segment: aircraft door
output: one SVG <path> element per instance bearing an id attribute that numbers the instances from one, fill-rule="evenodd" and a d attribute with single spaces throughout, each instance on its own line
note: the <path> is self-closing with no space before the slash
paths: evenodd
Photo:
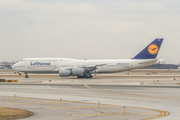
<path id="1" fill-rule="evenodd" d="M 22 66 L 18 69 L 24 70 L 26 67 L 25 61 L 23 60 L 22 59 L 19 63 L 19 66 Z"/>
<path id="2" fill-rule="evenodd" d="M 57 69 L 58 66 L 57 61 L 54 61 L 53 64 L 53 69 Z"/>
<path id="3" fill-rule="evenodd" d="M 21 66 L 25 66 L 26 68 L 25 61 L 26 60 L 22 60 L 21 62 Z"/>
<path id="4" fill-rule="evenodd" d="M 25 62 L 25 67 L 26 65 L 27 69 L 31 69 L 30 61 L 26 60 L 27 61 L 23 61 Z"/>

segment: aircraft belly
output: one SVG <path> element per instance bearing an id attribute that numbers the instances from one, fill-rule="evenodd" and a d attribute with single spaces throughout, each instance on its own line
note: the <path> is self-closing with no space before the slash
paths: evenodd
<path id="1" fill-rule="evenodd" d="M 23 70 L 25 71 L 21 71 L 19 72 L 32 73 L 37 73 L 42 74 L 53 73 L 57 73 L 58 75 L 58 71 L 42 71 L 38 70 L 40 71 L 30 70 L 32 71 L 28 70 Z"/>
<path id="2" fill-rule="evenodd" d="M 58 73 L 58 71 L 51 68 L 43 67 L 31 67 L 24 69 L 20 70 L 20 72 L 31 73 Z"/>

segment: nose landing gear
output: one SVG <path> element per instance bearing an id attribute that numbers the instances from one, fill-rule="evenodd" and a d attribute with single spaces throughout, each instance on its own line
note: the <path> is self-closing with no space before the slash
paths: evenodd
<path id="1" fill-rule="evenodd" d="M 25 75 L 26 73 L 25 78 L 28 78 L 28 76 L 26 72 Z"/>

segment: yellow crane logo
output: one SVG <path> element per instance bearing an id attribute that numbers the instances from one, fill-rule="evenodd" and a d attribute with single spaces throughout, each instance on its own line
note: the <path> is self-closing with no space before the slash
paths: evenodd
<path id="1" fill-rule="evenodd" d="M 148 51 L 151 55 L 154 55 L 158 53 L 159 49 L 157 45 L 155 44 L 151 44 L 150 46 L 149 44 Z"/>

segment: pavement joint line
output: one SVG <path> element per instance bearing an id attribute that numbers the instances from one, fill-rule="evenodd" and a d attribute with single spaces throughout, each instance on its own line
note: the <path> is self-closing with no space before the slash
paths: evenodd
<path id="1" fill-rule="evenodd" d="M 102 106 L 82 106 L 68 107 L 45 107 L 42 109 L 60 109 L 73 108 L 99 108 L 112 107 L 120 107 L 117 105 L 112 105 L 104 106 L 100 105 Z"/>
<path id="2" fill-rule="evenodd" d="M 6 103 L 4 104 L 9 105 L 22 104 L 43 104 L 56 103 L 60 103 L 60 101 L 58 102 L 59 101 L 55 102 L 38 102 L 26 103 Z M 65 102 L 61 101 L 61 103 L 71 103 L 69 102 Z"/>
<path id="3" fill-rule="evenodd" d="M 90 89 L 101 91 L 109 92 L 110 93 L 114 93 L 126 95 L 136 96 L 143 97 L 157 98 L 163 99 L 167 99 L 180 100 L 179 98 L 173 98 L 165 97 L 151 96 L 147 95 L 133 94 L 125 93 L 115 92 L 104 90 L 94 88 L 89 86 L 90 85 L 84 84 L 84 86 Z"/>
<path id="4" fill-rule="evenodd" d="M 13 100 L 18 99 L 29 99 L 26 97 L 23 98 L 22 96 L 22 98 L 20 97 L 13 98 L 15 97 L 12 98 L 3 98 L 5 99 L 1 98 L 0 99 L 1 100 L 8 100 L 15 99 Z"/>
<path id="5" fill-rule="evenodd" d="M 74 103 L 72 102 L 64 102 L 58 101 L 60 102 L 53 103 L 50 105 L 59 105 L 65 103 Z"/>
<path id="6" fill-rule="evenodd" d="M 102 114 L 71 114 L 71 116 L 98 116 L 111 115 L 158 115 L 162 113 L 104 113 Z"/>
<path id="7" fill-rule="evenodd" d="M 79 103 L 88 104 L 95 105 L 99 103 L 92 103 L 80 101 L 74 101 L 63 100 L 61 101 L 66 102 Z M 31 99 L 42 100 L 55 101 L 56 101 L 60 102 L 60 100 L 54 99 L 49 99 L 43 98 L 39 98 L 27 97 L 27 99 Z M 100 104 L 103 105 L 110 105 L 108 104 Z M 22 98 L 24 97 L 20 97 L 18 98 Z M 4 97 L 6 97 L 5 95 Z M 0 96 L 1 96 L 1 95 L 0 94 Z M 2 95 L 2 97 L 3 97 L 3 96 Z"/>

